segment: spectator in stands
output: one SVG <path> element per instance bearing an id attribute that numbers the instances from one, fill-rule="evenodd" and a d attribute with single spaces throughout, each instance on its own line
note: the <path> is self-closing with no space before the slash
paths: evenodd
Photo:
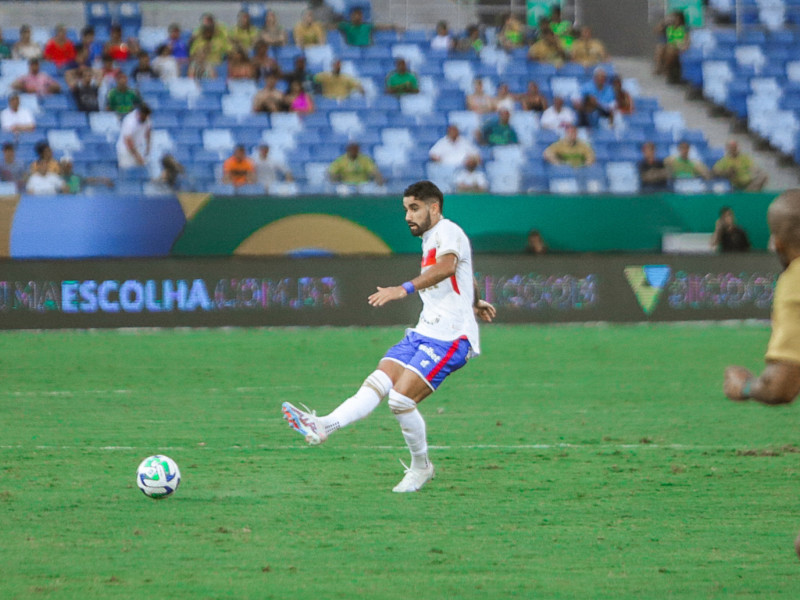
<path id="1" fill-rule="evenodd" d="M 264 27 L 261 32 L 260 38 L 271 47 L 277 47 L 286 45 L 288 41 L 288 35 L 285 29 L 279 22 L 276 13 L 272 10 L 267 10 L 265 17 Z"/>
<path id="2" fill-rule="evenodd" d="M 616 100 L 616 96 L 614 90 L 608 81 L 608 77 L 604 68 L 600 67 L 595 67 L 591 80 L 583 84 L 580 89 L 580 98 L 575 102 L 576 108 L 580 108 L 580 103 L 585 102 L 586 96 L 592 96 L 596 101 L 597 107 L 603 117 L 610 117 L 614 108 Z"/>
<path id="3" fill-rule="evenodd" d="M 350 185 L 357 185 L 373 181 L 379 185 L 383 185 L 384 179 L 373 160 L 360 152 L 360 147 L 358 143 L 352 142 L 347 145 L 345 154 L 339 157 L 332 162 L 328 169 L 330 179 L 335 182 L 339 182 Z"/>
<path id="4" fill-rule="evenodd" d="M 497 87 L 494 103 L 497 110 L 504 109 L 512 113 L 517 109 L 517 104 L 515 96 L 511 94 L 508 83 L 500 82 Z"/>
<path id="5" fill-rule="evenodd" d="M 231 51 L 228 58 L 228 71 L 227 75 L 229 80 L 252 80 L 256 79 L 257 71 L 255 66 L 244 49 L 237 45 Z"/>
<path id="6" fill-rule="evenodd" d="M 714 175 L 729 180 L 734 189 L 745 191 L 761 191 L 767 182 L 767 174 L 756 166 L 751 156 L 741 153 L 737 141 L 732 139 L 726 143 L 726 154 L 713 165 L 712 170 Z"/>
<path id="7" fill-rule="evenodd" d="M 162 82 L 166 83 L 180 76 L 180 68 L 178 60 L 174 55 L 167 44 L 161 44 L 156 51 L 156 56 L 152 62 L 153 70 L 157 73 L 158 77 Z"/>
<path id="8" fill-rule="evenodd" d="M 485 44 L 481 36 L 481 32 L 479 26 L 475 24 L 470 24 L 466 29 L 465 36 L 458 39 L 455 43 L 455 51 L 461 53 L 474 53 L 479 55 L 485 46 Z"/>
<path id="9" fill-rule="evenodd" d="M 121 117 L 123 117 L 135 109 L 141 102 L 141 98 L 139 94 L 136 90 L 129 87 L 128 82 L 128 76 L 123 72 L 119 72 L 116 77 L 116 86 L 109 91 L 106 100 L 106 110 L 114 112 Z"/>
<path id="10" fill-rule="evenodd" d="M 663 160 L 659 159 L 656 154 L 656 148 L 654 142 L 645 142 L 641 148 L 643 157 L 638 166 L 640 180 L 642 191 L 663 191 L 667 190 L 670 178 L 670 172 L 666 167 Z"/>
<path id="11" fill-rule="evenodd" d="M 60 166 L 53 154 L 52 150 L 47 141 L 43 140 L 35 143 L 35 151 L 37 158 L 30 166 L 29 172 L 32 173 L 36 171 L 38 164 L 46 164 L 49 172 L 59 174 L 60 172 Z"/>
<path id="12" fill-rule="evenodd" d="M 611 79 L 611 86 L 614 92 L 615 99 L 614 106 L 614 113 L 625 115 L 629 115 L 633 113 L 635 109 L 634 101 L 630 93 L 624 89 L 622 81 L 620 77 L 615 75 Z"/>
<path id="13" fill-rule="evenodd" d="M 479 161 L 475 155 L 467 157 L 462 168 L 457 171 L 454 176 L 454 184 L 458 193 L 484 193 L 488 191 L 489 187 L 489 183 L 485 174 L 479 167 Z"/>
<path id="14" fill-rule="evenodd" d="M 92 69 L 92 65 L 89 59 L 89 53 L 86 47 L 79 44 L 76 48 L 76 54 L 75 58 L 64 66 L 64 79 L 68 88 L 72 89 L 79 80 L 83 69 L 85 68 Z"/>
<path id="15" fill-rule="evenodd" d="M 271 75 L 266 78 L 264 87 L 253 96 L 252 107 L 253 112 L 262 112 L 266 113 L 285 112 L 288 107 L 285 94 L 277 88 L 278 79 L 275 75 Z"/>
<path id="16" fill-rule="evenodd" d="M 408 94 L 415 94 L 419 93 L 419 84 L 416 75 L 408 70 L 406 61 L 402 58 L 397 58 L 395 65 L 395 70 L 388 74 L 385 81 L 386 93 L 391 95 L 400 96 Z"/>
<path id="17" fill-rule="evenodd" d="M 527 244 L 525 250 L 526 254 L 541 255 L 548 253 L 548 248 L 541 234 L 538 230 L 532 229 L 528 232 L 527 239 Z"/>
<path id="18" fill-rule="evenodd" d="M 188 63 L 189 55 L 189 46 L 183 38 L 180 26 L 176 23 L 171 23 L 168 29 L 168 37 L 166 44 L 169 49 L 171 54 L 179 63 L 183 64 Z"/>
<path id="19" fill-rule="evenodd" d="M 103 53 L 111 56 L 114 61 L 119 62 L 124 62 L 133 56 L 128 44 L 123 38 L 122 26 L 118 24 L 112 24 L 109 30 L 109 38 L 104 46 Z"/>
<path id="20" fill-rule="evenodd" d="M 469 157 L 476 157 L 480 160 L 480 151 L 468 138 L 461 135 L 457 126 L 450 124 L 447 128 L 446 135 L 440 139 L 433 145 L 429 151 L 429 157 L 431 161 L 454 167 L 463 166 Z"/>
<path id="21" fill-rule="evenodd" d="M 542 114 L 548 107 L 548 100 L 540 91 L 538 85 L 535 81 L 529 81 L 527 87 L 526 91 L 518 96 L 518 100 L 520 103 L 522 110 L 536 112 Z"/>
<path id="22" fill-rule="evenodd" d="M 562 96 L 554 96 L 553 105 L 549 107 L 544 111 L 540 120 L 540 127 L 549 130 L 564 133 L 568 126 L 573 126 L 577 124 L 577 115 L 573 109 L 566 104 Z"/>
<path id="23" fill-rule="evenodd" d="M 55 30 L 55 34 L 46 44 L 43 53 L 43 58 L 55 64 L 57 68 L 61 69 L 69 62 L 74 59 L 76 53 L 74 44 L 67 36 L 67 28 L 62 24 L 58 24 Z"/>
<path id="24" fill-rule="evenodd" d="M 302 116 L 313 113 L 315 109 L 315 105 L 311 94 L 304 90 L 300 81 L 295 79 L 290 82 L 289 92 L 286 96 L 286 102 L 289 112 L 297 113 Z"/>
<path id="25" fill-rule="evenodd" d="M 523 47 L 525 43 L 525 25 L 519 20 L 515 14 L 509 13 L 504 17 L 503 24 L 498 34 L 498 42 L 501 47 L 507 51 L 511 51 Z"/>
<path id="26" fill-rule="evenodd" d="M 70 87 L 78 110 L 84 112 L 96 112 L 100 110 L 99 101 L 99 87 L 95 80 L 95 75 L 92 69 L 88 67 L 83 67 L 77 70 L 79 74 L 77 79 Z"/>
<path id="27" fill-rule="evenodd" d="M 575 126 L 569 125 L 566 129 L 564 137 L 547 147 L 543 152 L 543 156 L 546 161 L 554 165 L 566 165 L 577 168 L 592 165 L 595 161 L 595 154 L 591 146 L 586 142 L 578 138 L 578 131 Z"/>
<path id="28" fill-rule="evenodd" d="M 580 37 L 571 44 L 571 59 L 576 62 L 586 67 L 591 67 L 608 60 L 608 54 L 604 45 L 600 40 L 592 37 L 591 27 L 585 26 L 580 29 Z"/>
<path id="29" fill-rule="evenodd" d="M 232 156 L 225 160 L 223 164 L 223 183 L 230 184 L 237 188 L 245 185 L 256 183 L 256 174 L 254 162 L 246 155 L 246 148 L 242 145 L 237 145 L 234 149 Z"/>
<path id="30" fill-rule="evenodd" d="M 217 79 L 216 67 L 219 63 L 213 64 L 211 58 L 211 45 L 202 43 L 198 45 L 193 45 L 193 50 L 189 60 L 189 64 L 187 70 L 187 77 L 193 79 Z M 202 39 L 198 40 L 202 42 Z"/>
<path id="31" fill-rule="evenodd" d="M 36 42 L 32 40 L 31 33 L 31 26 L 26 24 L 20 27 L 19 32 L 19 40 L 13 45 L 12 52 L 12 57 L 15 59 L 29 60 L 41 58 L 42 54 L 41 46 Z"/>
<path id="32" fill-rule="evenodd" d="M 14 93 L 8 97 L 8 106 L 0 112 L 0 131 L 16 134 L 35 131 L 36 127 L 36 122 L 33 113 L 26 108 L 20 106 L 20 99 L 18 94 Z"/>
<path id="33" fill-rule="evenodd" d="M 501 108 L 498 112 L 497 116 L 486 122 L 482 128 L 476 131 L 476 137 L 479 144 L 493 146 L 518 144 L 518 139 L 517 134 L 510 124 L 510 112 L 506 109 Z"/>
<path id="34" fill-rule="evenodd" d="M 117 75 L 120 73 L 120 69 L 116 65 L 112 57 L 105 53 L 101 58 L 101 66 L 97 74 L 98 84 L 103 88 L 108 88 L 115 83 Z"/>
<path id="35" fill-rule="evenodd" d="M 162 185 L 168 189 L 174 191 L 181 189 L 184 184 L 185 167 L 171 154 L 167 153 L 162 156 L 161 161 L 161 172 L 155 180 L 156 183 Z"/>
<path id="36" fill-rule="evenodd" d="M 260 185 L 264 187 L 265 192 L 269 193 L 271 186 L 282 178 L 288 182 L 294 181 L 293 175 L 283 162 L 275 158 L 270 152 L 270 147 L 266 144 L 261 144 L 251 157 L 251 159 L 255 167 L 256 177 L 256 182 Z"/>
<path id="37" fill-rule="evenodd" d="M 256 41 L 259 37 L 261 33 L 251 22 L 251 17 L 248 11 L 244 10 L 240 10 L 237 15 L 237 20 L 236 24 L 231 30 L 229 34 L 230 41 L 233 47 L 238 47 L 245 51 L 246 55 L 251 51 Z"/>
<path id="38" fill-rule="evenodd" d="M 313 86 L 313 76 L 307 69 L 307 62 L 305 56 L 301 55 L 295 57 L 293 70 L 282 74 L 282 78 L 291 86 L 292 81 L 298 81 L 303 89 L 307 92 L 311 93 Z"/>
<path id="39" fill-rule="evenodd" d="M 281 69 L 276 59 L 269 55 L 269 44 L 260 39 L 255 42 L 253 56 L 251 61 L 254 65 L 256 69 L 256 78 L 266 80 L 267 77 L 273 75 L 279 78 L 282 77 Z"/>
<path id="40" fill-rule="evenodd" d="M 301 18 L 295 26 L 293 32 L 295 45 L 303 49 L 311 46 L 324 45 L 327 40 L 327 33 L 322 23 L 314 20 L 314 15 L 312 11 L 307 9 L 302 13 Z"/>
<path id="41" fill-rule="evenodd" d="M 587 94 L 580 103 L 576 105 L 578 119 L 577 126 L 582 128 L 595 129 L 600 126 L 602 118 L 607 118 L 609 122 L 613 122 L 613 113 L 601 109 L 599 106 L 595 97 Z"/>
<path id="42" fill-rule="evenodd" d="M 95 27 L 88 25 L 81 30 L 81 36 L 80 45 L 87 50 L 89 65 L 94 64 L 95 61 L 100 59 L 103 53 L 103 44 L 96 40 L 96 36 Z"/>
<path id="43" fill-rule="evenodd" d="M 672 179 L 701 178 L 708 180 L 712 176 L 707 167 L 701 161 L 690 158 L 691 145 L 685 140 L 679 142 L 678 147 L 678 154 L 667 157 L 664 161 Z"/>
<path id="44" fill-rule="evenodd" d="M 22 93 L 30 93 L 42 96 L 61 92 L 61 85 L 46 73 L 41 72 L 39 59 L 29 59 L 29 70 L 28 74 L 21 76 L 12 83 L 12 89 Z"/>
<path id="45" fill-rule="evenodd" d="M 548 63 L 558 67 L 562 66 L 568 57 L 562 41 L 555 35 L 551 29 L 546 27 L 540 31 L 540 35 L 538 40 L 530 46 L 528 53 L 528 58 L 533 61 Z"/>
<path id="46" fill-rule="evenodd" d="M 7 59 L 11 58 L 12 54 L 11 47 L 7 44 L 3 38 L 2 29 L 0 29 L 0 59 Z"/>
<path id="47" fill-rule="evenodd" d="M 189 57 L 190 61 L 199 63 L 194 69 L 195 77 L 200 78 L 197 73 L 202 71 L 198 66 L 203 65 L 213 70 L 222 63 L 230 50 L 230 43 L 225 27 L 221 24 L 216 22 L 215 18 L 209 13 L 205 13 L 201 18 L 201 24 L 194 32 L 190 45 Z"/>
<path id="48" fill-rule="evenodd" d="M 127 169 L 145 166 L 150 155 L 151 143 L 151 131 L 152 127 L 150 118 L 151 108 L 145 103 L 141 103 L 122 119 L 119 136 L 116 146 L 119 169 Z"/>
<path id="49" fill-rule="evenodd" d="M 442 20 L 437 23 L 435 36 L 431 39 L 430 46 L 431 50 L 438 52 L 448 52 L 453 50 L 455 44 L 454 40 L 449 31 L 447 22 Z"/>
<path id="50" fill-rule="evenodd" d="M 666 74 L 669 83 L 679 83 L 681 79 L 680 55 L 690 47 L 690 37 L 684 13 L 681 9 L 672 12 L 666 20 L 659 24 L 657 32 L 663 40 L 656 48 L 656 74 Z"/>
<path id="51" fill-rule="evenodd" d="M 111 178 L 105 177 L 84 177 L 73 172 L 73 162 L 71 158 L 67 157 L 63 157 L 59 162 L 60 168 L 59 174 L 66 186 L 65 193 L 74 194 L 80 193 L 86 185 L 103 185 L 109 188 L 113 188 L 114 184 Z"/>
<path id="52" fill-rule="evenodd" d="M 0 181 L 7 182 L 11 182 L 16 185 L 18 190 L 24 186 L 27 174 L 27 170 L 25 166 L 17 160 L 15 145 L 11 142 L 5 142 L 2 146 L 3 158 L 0 164 Z"/>
<path id="53" fill-rule="evenodd" d="M 341 60 L 337 59 L 333 61 L 331 71 L 318 73 L 314 77 L 314 82 L 319 85 L 323 96 L 334 99 L 343 99 L 348 97 L 354 92 L 364 93 L 364 88 L 358 80 L 346 74 L 341 73 Z"/>
<path id="54" fill-rule="evenodd" d="M 473 93 L 466 96 L 466 105 L 467 109 L 480 115 L 490 114 L 496 112 L 495 99 L 484 91 L 484 87 L 483 80 L 479 78 L 474 80 L 473 85 Z"/>
<path id="55" fill-rule="evenodd" d="M 746 252 L 750 250 L 751 246 L 746 231 L 736 224 L 735 215 L 733 210 L 730 206 L 725 206 L 720 209 L 719 217 L 715 224 L 715 229 L 710 242 L 711 248 L 723 253 L 736 252 Z"/>
<path id="56" fill-rule="evenodd" d="M 552 5 L 551 14 L 548 23 L 549 27 L 561 43 L 562 47 L 569 53 L 572 46 L 575 32 L 572 22 L 563 18 L 561 8 L 558 4 Z"/>
<path id="57" fill-rule="evenodd" d="M 350 10 L 349 20 L 339 22 L 338 28 L 342 33 L 347 44 L 353 46 L 364 47 L 372 45 L 372 36 L 374 31 L 379 31 L 388 30 L 397 31 L 393 25 L 381 25 L 369 23 L 364 21 L 363 10 L 359 7 L 355 7 Z"/>
<path id="58" fill-rule="evenodd" d="M 46 161 L 39 160 L 34 163 L 34 168 L 27 180 L 25 188 L 26 193 L 34 195 L 53 195 L 67 192 L 68 189 L 66 184 L 59 174 L 53 172 L 49 169 Z"/>
<path id="59" fill-rule="evenodd" d="M 131 72 L 131 77 L 136 84 L 140 83 L 143 81 L 148 81 L 158 79 L 158 75 L 151 65 L 149 55 L 145 50 L 140 50 L 137 54 L 137 64 Z"/>

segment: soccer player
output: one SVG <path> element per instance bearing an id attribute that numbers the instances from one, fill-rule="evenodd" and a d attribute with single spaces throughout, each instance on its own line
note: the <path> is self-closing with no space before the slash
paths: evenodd
<path id="1" fill-rule="evenodd" d="M 768 222 L 776 250 L 784 269 L 778 280 L 774 295 L 772 317 L 772 333 L 766 352 L 766 367 L 758 378 L 746 368 L 739 366 L 726 367 L 724 378 L 724 392 L 727 397 L 736 401 L 754 400 L 767 405 L 790 404 L 800 392 L 800 189 L 792 189 L 785 192 L 773 201 L 768 210 Z M 800 535 L 795 543 L 796 551 L 800 557 Z"/>
<path id="2" fill-rule="evenodd" d="M 325 417 L 301 410 L 286 401 L 282 406 L 284 419 L 312 445 L 321 444 L 335 431 L 369 415 L 385 396 L 389 397 L 388 404 L 398 421 L 411 455 L 411 464 L 400 483 L 393 488 L 393 492 L 416 492 L 434 477 L 434 467 L 428 456 L 425 422 L 416 406 L 440 386 L 448 375 L 465 365 L 468 359 L 480 353 L 477 317 L 490 323 L 497 312 L 491 304 L 478 298 L 477 285 L 474 279 L 470 242 L 461 228 L 443 216 L 444 194 L 430 181 L 420 181 L 406 188 L 403 199 L 406 222 L 412 235 L 422 238 L 422 272 L 416 277 L 400 285 L 377 289 L 367 300 L 371 306 L 380 307 L 392 301 L 400 300 L 418 291 L 424 305 L 417 326 L 408 330 L 403 340 L 388 350 L 375 371 L 368 376 L 358 391 Z"/>

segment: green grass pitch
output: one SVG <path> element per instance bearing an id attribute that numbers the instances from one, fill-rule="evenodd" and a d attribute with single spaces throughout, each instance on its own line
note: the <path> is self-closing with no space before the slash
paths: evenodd
<path id="1" fill-rule="evenodd" d="M 398 426 L 384 404 L 368 419 L 337 433 L 322 447 L 310 448 L 281 420 L 280 403 L 286 399 L 327 412 L 354 391 L 403 329 L 265 329 L 8 333 L 0 334 L 0 596 L 3 600 L 176 598 L 199 599 L 531 599 L 800 598 L 800 566 L 792 544 L 800 525 L 800 432 L 797 406 L 776 408 L 728 402 L 720 393 L 724 365 L 737 362 L 759 371 L 769 330 L 767 326 L 484 326 L 484 354 L 448 380 L 423 406 L 438 477 L 419 494 L 392 494 L 407 455 Z M 154 452 L 168 454 L 181 466 L 183 481 L 175 495 L 163 501 L 149 500 L 134 485 L 137 463 Z"/>

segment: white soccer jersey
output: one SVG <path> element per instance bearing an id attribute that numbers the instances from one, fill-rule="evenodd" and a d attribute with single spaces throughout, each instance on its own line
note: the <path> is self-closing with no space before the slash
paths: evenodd
<path id="1" fill-rule="evenodd" d="M 422 335 L 444 341 L 451 341 L 463 336 L 468 337 L 474 355 L 480 354 L 478 326 L 473 309 L 474 294 L 472 254 L 469 239 L 461 228 L 450 220 L 444 218 L 422 235 L 422 273 L 437 262 L 437 258 L 446 254 L 453 254 L 457 257 L 456 275 L 430 287 L 420 290 L 420 296 L 423 302 L 423 308 L 418 324 L 413 330 Z"/>

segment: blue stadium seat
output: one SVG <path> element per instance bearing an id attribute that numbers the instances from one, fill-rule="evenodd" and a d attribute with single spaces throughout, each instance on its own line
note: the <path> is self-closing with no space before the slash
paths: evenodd
<path id="1" fill-rule="evenodd" d="M 85 2 L 85 18 L 86 24 L 96 28 L 99 27 L 109 28 L 112 23 L 112 13 L 108 2 Z"/>
<path id="2" fill-rule="evenodd" d="M 140 6 L 138 2 L 121 2 L 116 5 L 116 22 L 122 26 L 123 30 L 127 30 L 132 31 L 134 36 L 138 36 L 138 32 L 142 25 L 142 14 Z"/>
<path id="3" fill-rule="evenodd" d="M 65 111 L 60 113 L 60 123 L 62 128 L 74 128 L 85 129 L 89 127 L 88 118 L 86 113 L 74 111 Z"/>

